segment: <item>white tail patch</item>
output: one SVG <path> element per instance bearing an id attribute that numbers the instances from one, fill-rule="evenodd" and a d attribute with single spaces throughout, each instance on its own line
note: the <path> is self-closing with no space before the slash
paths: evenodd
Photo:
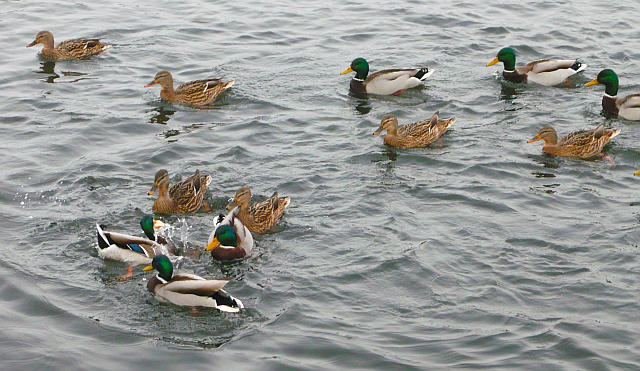
<path id="1" fill-rule="evenodd" d="M 427 73 L 424 74 L 420 80 L 420 81 L 424 81 L 432 75 L 435 70 L 433 69 L 429 69 Z"/>
<path id="2" fill-rule="evenodd" d="M 620 134 L 621 130 L 619 129 L 614 129 L 616 130 L 612 130 L 612 132 L 611 139 L 612 139 L 618 135 Z"/>

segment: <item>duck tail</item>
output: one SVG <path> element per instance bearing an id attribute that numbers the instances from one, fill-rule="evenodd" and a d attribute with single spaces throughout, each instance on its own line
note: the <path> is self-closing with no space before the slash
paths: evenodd
<path id="1" fill-rule="evenodd" d="M 287 207 L 290 203 L 290 197 L 288 196 L 284 197 L 279 198 L 279 201 L 280 205 L 283 209 Z"/>
<path id="2" fill-rule="evenodd" d="M 105 234 L 103 230 L 105 228 L 106 228 L 104 225 L 96 224 L 97 233 L 98 245 L 99 249 L 104 249 L 110 246 L 111 244 L 108 238 Z"/>
<path id="3" fill-rule="evenodd" d="M 435 70 L 431 69 L 424 67 L 425 68 L 420 68 L 416 74 L 413 76 L 421 81 L 422 81 L 426 80 L 434 71 Z"/>
<path id="4" fill-rule="evenodd" d="M 583 63 L 578 60 L 577 59 L 571 67 L 571 69 L 575 70 L 576 72 L 577 73 L 582 71 L 586 69 L 587 65 Z"/>
<path id="5" fill-rule="evenodd" d="M 235 81 L 233 80 L 231 80 L 231 81 L 223 83 L 223 90 L 224 90 L 228 89 L 234 85 Z"/>
<path id="6" fill-rule="evenodd" d="M 237 312 L 244 307 L 243 303 L 238 299 L 230 295 L 225 291 L 221 289 L 210 296 L 216 301 L 216 305 L 217 309 L 227 312 Z"/>
<path id="7" fill-rule="evenodd" d="M 621 130 L 619 129 L 610 129 L 608 130 L 607 131 L 612 134 L 611 135 L 610 138 L 612 139 L 618 135 L 620 134 Z"/>

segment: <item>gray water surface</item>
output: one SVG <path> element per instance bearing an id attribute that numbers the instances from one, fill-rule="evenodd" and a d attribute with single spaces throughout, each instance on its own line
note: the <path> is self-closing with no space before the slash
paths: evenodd
<path id="1" fill-rule="evenodd" d="M 640 125 L 600 116 L 603 87 L 582 88 L 603 68 L 612 68 L 620 75 L 621 95 L 640 92 L 639 3 L 586 1 L 520 2 L 435 1 L 215 2 L 82 2 L 62 0 L 1 2 L 0 124 L 2 128 L 0 186 L 0 360 L 3 369 L 162 369 L 166 368 L 307 369 L 640 369 L 639 221 L 638 181 Z M 227 289 L 248 307 L 238 315 L 159 304 L 146 290 L 147 273 L 137 269 L 132 280 L 117 281 L 127 266 L 96 256 L 95 222 L 137 234 L 139 217 L 151 211 L 153 199 L 145 194 L 159 168 L 167 168 L 174 182 L 199 170 L 214 177 L 206 200 L 220 213 L 238 186 L 249 184 L 259 200 L 276 191 L 293 199 L 276 233 L 256 237 L 256 252 L 248 259 L 227 265 L 212 261 L 209 255 L 183 259 L 178 269 L 208 277 L 234 276 Z M 580 58 L 589 68 L 568 87 L 521 86 L 500 82 L 501 66 L 485 67 L 503 45 L 517 49 L 519 65 L 540 58 Z M 419 66 L 437 69 L 426 85 L 397 97 L 354 98 L 348 94 L 349 76 L 339 75 L 359 55 L 368 59 L 372 69 Z M 552 125 L 562 134 L 604 123 L 623 131 L 606 149 L 615 162 L 552 158 L 541 153 L 541 143 L 526 144 L 542 125 Z M 404 150 L 385 147 L 372 133 L 386 112 L 397 115 L 401 124 L 426 119 L 435 111 L 458 118 L 441 143 L 425 149 Z M 143 88 L 162 68 L 172 72 L 177 83 L 213 76 L 237 81 L 212 110 L 201 110 L 160 102 L 158 88 Z M 88 60 L 47 62 L 25 47 L 43 29 L 51 30 L 58 41 L 76 37 L 97 37 L 114 45 L 108 52 Z M 187 253 L 203 246 L 214 224 L 211 213 L 164 218 L 177 227 L 177 236 Z"/>

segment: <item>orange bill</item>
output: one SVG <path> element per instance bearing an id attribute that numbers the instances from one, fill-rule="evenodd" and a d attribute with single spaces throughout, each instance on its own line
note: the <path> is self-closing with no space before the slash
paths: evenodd
<path id="1" fill-rule="evenodd" d="M 206 250 L 209 251 L 210 251 L 216 248 L 221 244 L 215 236 L 214 239 L 207 245 Z"/>
<path id="2" fill-rule="evenodd" d="M 542 139 L 543 138 L 539 136 L 541 135 L 536 135 L 535 137 L 528 140 L 527 142 L 530 143 L 538 141 Z"/>

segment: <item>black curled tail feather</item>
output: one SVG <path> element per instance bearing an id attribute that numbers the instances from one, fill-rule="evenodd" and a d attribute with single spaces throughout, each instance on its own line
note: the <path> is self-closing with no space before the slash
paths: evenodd
<path id="1" fill-rule="evenodd" d="M 582 63 L 580 61 L 576 60 L 574 64 L 571 66 L 571 70 L 572 69 L 576 71 L 579 70 L 582 65 Z"/>
<path id="2" fill-rule="evenodd" d="M 421 68 L 413 77 L 417 78 L 418 79 L 422 79 L 423 76 L 429 72 L 429 69 L 425 67 L 426 68 Z"/>

